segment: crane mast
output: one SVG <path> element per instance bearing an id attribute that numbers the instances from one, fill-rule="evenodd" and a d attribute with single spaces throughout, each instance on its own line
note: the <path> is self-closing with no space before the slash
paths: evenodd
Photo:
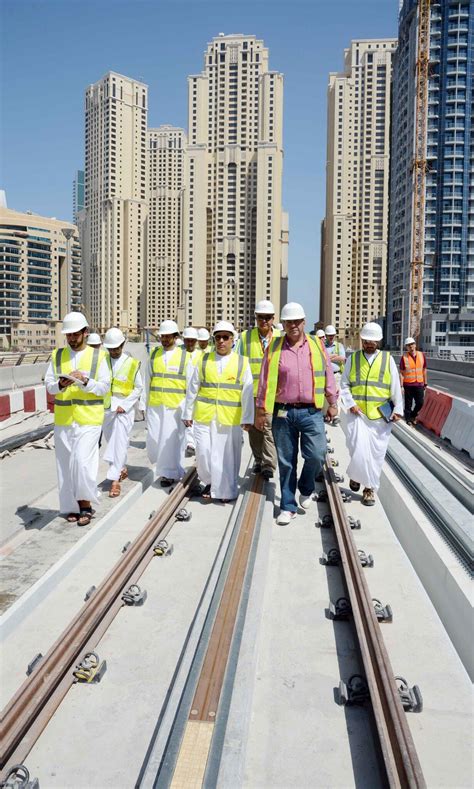
<path id="1" fill-rule="evenodd" d="M 429 55 L 430 9 L 430 0 L 418 0 L 418 31 L 416 71 L 415 132 L 414 158 L 413 165 L 413 187 L 412 248 L 410 290 L 410 334 L 417 339 L 420 331 L 423 303 L 424 231 L 425 227 L 425 187 L 427 166 L 426 151 L 428 104 Z"/>

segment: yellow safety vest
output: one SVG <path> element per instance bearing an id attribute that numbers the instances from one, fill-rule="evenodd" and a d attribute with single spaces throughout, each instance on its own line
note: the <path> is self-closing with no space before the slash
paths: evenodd
<path id="1" fill-rule="evenodd" d="M 54 410 L 54 421 L 56 425 L 67 426 L 74 422 L 80 425 L 97 426 L 102 425 L 104 417 L 104 397 L 86 391 L 81 387 L 73 384 L 55 395 Z M 87 345 L 81 358 L 81 369 L 91 379 L 95 379 L 101 363 L 106 357 L 106 353 L 100 349 L 94 349 Z M 72 362 L 70 348 L 66 347 L 55 349 L 52 356 L 52 362 L 55 375 L 59 377 L 63 374 L 71 374 L 75 368 Z"/>
<path id="2" fill-rule="evenodd" d="M 311 363 L 314 382 L 314 404 L 316 408 L 322 409 L 324 404 L 326 376 L 327 358 L 319 342 L 311 336 L 306 334 L 306 338 L 309 343 L 311 355 Z M 278 383 L 278 376 L 281 351 L 285 337 L 284 335 L 272 340 L 268 349 L 269 359 L 269 364 L 264 403 L 266 412 L 272 413 L 274 407 Z"/>
<path id="3" fill-rule="evenodd" d="M 235 352 L 231 352 L 230 357 L 222 374 L 218 373 L 217 355 L 214 351 L 203 355 L 198 364 L 200 385 L 195 404 L 193 417 L 195 421 L 207 424 L 216 419 L 219 424 L 229 426 L 240 425 L 242 414 L 242 400 L 243 376 L 248 367 L 248 360 Z"/>
<path id="4" fill-rule="evenodd" d="M 352 397 L 357 405 L 370 420 L 382 419 L 378 408 L 390 399 L 391 386 L 390 353 L 386 351 L 380 351 L 370 365 L 363 352 L 359 350 L 352 354 L 349 381 Z"/>
<path id="5" fill-rule="evenodd" d="M 119 395 L 125 397 L 131 394 L 134 388 L 135 380 L 140 364 L 139 360 L 129 356 L 119 368 L 117 376 L 114 376 L 112 371 L 111 388 L 104 398 L 104 405 L 106 409 L 110 409 L 112 395 Z"/>
<path id="6" fill-rule="evenodd" d="M 150 355 L 151 377 L 149 390 L 148 405 L 153 407 L 164 406 L 175 409 L 180 405 L 186 394 L 186 369 L 191 357 L 183 346 L 177 346 L 170 357 L 166 368 L 164 357 L 164 352 L 162 348 L 155 348 Z"/>
<path id="7" fill-rule="evenodd" d="M 248 358 L 253 379 L 253 393 L 255 398 L 257 395 L 259 378 L 264 356 L 264 348 L 259 334 L 258 327 L 244 331 L 241 336 L 240 343 L 240 354 Z M 270 342 L 275 338 L 280 336 L 280 331 L 276 329 L 272 329 L 272 339 Z"/>

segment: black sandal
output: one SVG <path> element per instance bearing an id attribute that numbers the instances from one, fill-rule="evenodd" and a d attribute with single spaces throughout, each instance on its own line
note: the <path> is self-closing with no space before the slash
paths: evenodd
<path id="1" fill-rule="evenodd" d="M 65 517 L 67 522 L 72 523 L 74 523 L 78 521 L 79 517 L 79 513 L 70 513 L 66 516 Z"/>
<path id="2" fill-rule="evenodd" d="M 201 497 L 208 499 L 212 498 L 211 497 L 211 485 L 209 484 L 202 489 L 201 493 Z"/>
<path id="3" fill-rule="evenodd" d="M 87 508 L 81 509 L 77 522 L 77 526 L 85 526 L 89 525 L 93 517 L 95 511 L 91 507 Z"/>

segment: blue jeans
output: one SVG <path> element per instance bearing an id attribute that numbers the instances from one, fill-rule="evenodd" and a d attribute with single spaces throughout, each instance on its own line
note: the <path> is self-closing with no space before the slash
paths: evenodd
<path id="1" fill-rule="evenodd" d="M 301 452 L 304 462 L 303 467 L 298 483 L 298 489 L 302 495 L 308 496 L 313 493 L 315 485 L 315 477 L 321 473 L 327 449 L 326 435 L 322 411 L 311 406 L 305 408 L 289 408 L 285 410 L 286 416 L 279 416 L 279 407 L 275 407 L 272 424 L 272 431 L 278 458 L 281 492 L 281 499 L 280 506 L 282 511 L 297 512 L 297 504 L 295 495 L 297 486 L 297 466 L 299 441 L 301 445 Z"/>

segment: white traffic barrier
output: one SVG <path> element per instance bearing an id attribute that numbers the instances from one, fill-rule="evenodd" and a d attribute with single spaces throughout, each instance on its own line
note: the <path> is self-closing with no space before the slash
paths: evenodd
<path id="1" fill-rule="evenodd" d="M 452 407 L 443 427 L 441 433 L 441 437 L 449 440 L 453 447 L 459 450 L 463 450 L 469 453 L 470 457 L 474 459 L 474 403 L 457 397 L 453 397 Z"/>

